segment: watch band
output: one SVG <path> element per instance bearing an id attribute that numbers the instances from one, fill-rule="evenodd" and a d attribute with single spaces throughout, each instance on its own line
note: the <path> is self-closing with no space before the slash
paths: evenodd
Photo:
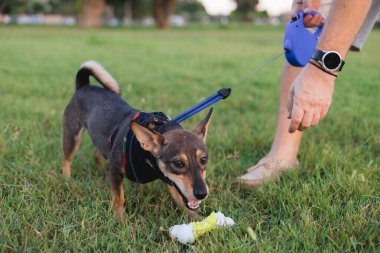
<path id="1" fill-rule="evenodd" d="M 327 53 L 331 51 L 325 51 L 320 50 L 316 49 L 313 54 L 311 58 L 321 63 L 322 63 L 323 56 Z M 341 59 L 341 63 L 339 67 L 340 68 L 336 70 L 340 72 L 342 70 L 345 63 L 343 60 L 344 59 Z M 327 71 L 330 71 L 326 69 L 324 69 Z M 332 52 L 334 52 L 336 51 L 333 51 Z"/>
<path id="2" fill-rule="evenodd" d="M 315 63 L 311 60 L 310 59 L 309 64 L 310 64 L 316 67 L 322 71 L 337 78 L 339 76 L 331 72 L 326 70 L 321 66 Z"/>

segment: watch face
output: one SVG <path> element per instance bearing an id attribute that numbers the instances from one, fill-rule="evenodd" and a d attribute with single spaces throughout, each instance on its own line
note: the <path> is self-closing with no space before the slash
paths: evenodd
<path id="1" fill-rule="evenodd" d="M 322 62 L 323 60 L 323 63 L 328 70 L 337 70 L 341 63 L 341 58 L 339 54 L 335 52 L 327 52 L 324 56 Z"/>

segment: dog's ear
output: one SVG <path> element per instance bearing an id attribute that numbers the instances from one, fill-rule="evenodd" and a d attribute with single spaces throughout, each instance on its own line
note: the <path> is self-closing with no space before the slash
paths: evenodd
<path id="1" fill-rule="evenodd" d="M 213 108 L 211 108 L 208 113 L 207 115 L 198 125 L 193 131 L 194 133 L 202 138 L 204 143 L 206 143 L 206 140 L 208 128 L 210 121 L 211 118 L 213 113 Z"/>
<path id="2" fill-rule="evenodd" d="M 132 122 L 130 126 L 131 129 L 135 135 L 140 144 L 142 148 L 143 149 L 150 152 L 156 157 L 157 157 L 161 148 L 163 141 L 163 136 L 158 133 L 151 130 L 143 126 L 136 122 Z"/>

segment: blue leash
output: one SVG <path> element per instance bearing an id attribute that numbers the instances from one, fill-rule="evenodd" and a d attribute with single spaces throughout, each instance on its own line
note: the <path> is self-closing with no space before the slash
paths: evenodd
<path id="1" fill-rule="evenodd" d="M 307 15 L 313 15 L 319 13 L 314 11 L 305 14 L 303 11 L 293 17 L 291 22 L 288 23 L 286 28 L 284 42 L 284 51 L 274 57 L 248 74 L 239 81 L 231 88 L 223 88 L 184 112 L 173 118 L 172 120 L 179 123 L 223 99 L 225 99 L 230 96 L 232 89 L 243 83 L 269 65 L 278 58 L 284 54 L 285 54 L 287 60 L 291 65 L 300 67 L 305 66 L 311 57 L 317 43 L 318 38 L 323 28 L 323 25 L 319 26 L 316 32 L 312 33 L 305 28 L 303 24 L 303 17 Z"/>
<path id="2" fill-rule="evenodd" d="M 184 112 L 173 118 L 172 120 L 178 123 L 179 123 L 199 112 L 214 104 L 222 99 L 224 99 L 228 97 L 231 93 L 231 88 L 222 88 L 217 92 L 202 101 Z"/>
<path id="3" fill-rule="evenodd" d="M 225 99 L 231 95 L 232 89 L 240 85 L 246 81 L 254 75 L 259 72 L 285 53 L 286 52 L 281 52 L 281 53 L 277 55 L 259 67 L 255 69 L 240 80 L 231 88 L 223 88 L 218 91 L 187 110 L 184 112 L 173 118 L 172 121 L 179 123 L 185 120 L 199 112 L 216 103 L 222 99 Z"/>

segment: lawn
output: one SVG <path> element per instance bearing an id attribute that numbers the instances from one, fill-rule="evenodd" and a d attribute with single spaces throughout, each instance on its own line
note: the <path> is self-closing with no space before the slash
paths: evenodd
<path id="1" fill-rule="evenodd" d="M 123 97 L 132 105 L 147 111 L 163 111 L 173 117 L 222 87 L 228 87 L 235 83 L 244 75 L 281 51 L 283 28 L 264 27 L 240 28 L 176 29 L 166 32 L 149 29 L 115 29 L 83 30 L 76 28 L 18 27 L 0 27 L 0 252 L 39 252 L 88 251 L 118 252 L 122 251 L 157 252 L 300 252 L 324 252 L 380 251 L 380 68 L 379 59 L 380 29 L 373 31 L 363 52 L 350 54 L 342 74 L 337 80 L 332 108 L 323 122 L 305 133 L 299 156 L 301 168 L 285 174 L 279 181 L 251 190 L 231 189 L 232 180 L 258 161 L 270 148 L 276 122 L 279 82 L 282 62 L 278 60 L 234 91 L 230 98 L 217 104 L 209 131 L 208 142 L 210 161 L 208 172 L 210 195 L 198 212 L 205 215 L 217 209 L 236 220 L 237 225 L 231 229 L 219 230 L 204 236 L 192 245 L 182 245 L 168 237 L 167 229 L 172 225 L 190 221 L 174 204 L 160 181 L 139 187 L 125 180 L 126 221 L 119 223 L 114 220 L 106 168 L 99 168 L 94 158 L 94 149 L 87 134 L 73 163 L 72 179 L 67 182 L 62 179 L 60 170 L 62 133 L 61 120 L 63 111 L 74 91 L 75 73 L 82 62 L 93 58 L 104 65 L 120 83 Z M 203 118 L 205 111 L 184 122 L 182 126 L 191 129 Z M 257 238 L 247 232 L 251 227 Z"/>

